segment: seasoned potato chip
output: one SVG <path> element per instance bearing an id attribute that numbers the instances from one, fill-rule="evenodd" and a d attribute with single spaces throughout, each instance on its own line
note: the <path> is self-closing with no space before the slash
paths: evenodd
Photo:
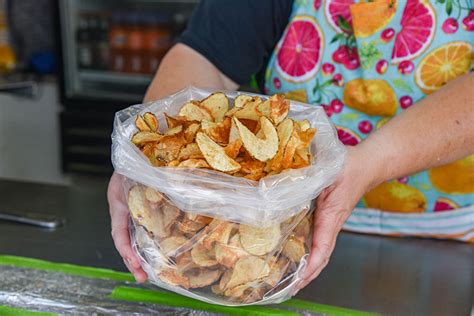
<path id="1" fill-rule="evenodd" d="M 293 164 L 292 162 L 291 168 L 293 169 L 297 169 L 309 166 L 309 162 L 303 159 L 301 156 L 296 153 L 294 157 Z"/>
<path id="2" fill-rule="evenodd" d="M 181 275 L 177 274 L 176 270 L 170 268 L 162 271 L 158 274 L 158 277 L 164 282 L 174 286 L 180 286 L 187 289 L 190 288 L 190 283 L 188 277 Z"/>
<path id="3" fill-rule="evenodd" d="M 154 113 L 148 112 L 144 114 L 143 118 L 146 123 L 150 129 L 152 131 L 157 132 L 159 128 L 158 121 L 158 120 Z"/>
<path id="4" fill-rule="evenodd" d="M 140 146 L 141 146 L 147 143 L 160 141 L 163 137 L 163 135 L 161 135 L 155 132 L 141 131 L 142 132 L 138 132 L 133 135 L 131 140 L 135 145 Z"/>
<path id="5" fill-rule="evenodd" d="M 285 258 L 284 257 L 280 257 L 276 262 L 272 262 L 270 265 L 270 272 L 267 278 L 264 279 L 265 283 L 269 285 L 273 288 L 276 287 L 283 277 L 289 265 L 289 261 Z"/>
<path id="6" fill-rule="evenodd" d="M 181 148 L 186 145 L 186 141 L 182 132 L 175 135 L 169 136 L 164 136 L 159 143 L 155 146 L 155 157 L 164 161 L 169 162 L 178 158 Z"/>
<path id="7" fill-rule="evenodd" d="M 266 173 L 262 171 L 262 172 L 255 173 L 251 174 L 247 174 L 244 176 L 243 177 L 250 180 L 258 181 L 267 175 L 267 173 Z"/>
<path id="8" fill-rule="evenodd" d="M 299 126 L 300 130 L 304 132 L 305 131 L 310 128 L 311 128 L 311 124 L 310 124 L 309 120 L 305 119 L 303 120 L 297 122 L 297 123 Z"/>
<path id="9" fill-rule="evenodd" d="M 159 210 L 152 209 L 147 201 L 146 202 L 145 193 L 143 187 L 137 185 L 132 188 L 129 192 L 128 197 L 128 204 L 130 212 L 136 224 L 141 226 L 153 237 L 158 237 L 162 238 L 167 237 L 170 233 L 169 228 L 163 222 L 163 213 Z"/>
<path id="10" fill-rule="evenodd" d="M 285 243 L 282 253 L 289 259 L 293 262 L 299 262 L 301 259 L 305 254 L 304 238 L 300 237 L 290 236 L 286 242 Z"/>
<path id="11" fill-rule="evenodd" d="M 312 157 L 310 152 L 309 147 L 305 147 L 307 148 L 300 148 L 296 150 L 296 155 L 297 155 L 309 165 L 311 162 Z"/>
<path id="12" fill-rule="evenodd" d="M 303 217 L 299 223 L 297 225 L 294 230 L 295 235 L 305 238 L 307 238 L 309 235 L 311 231 L 312 217 L 311 215 L 306 215 L 308 216 Z"/>
<path id="13" fill-rule="evenodd" d="M 232 276 L 233 270 L 233 269 L 229 268 L 231 269 L 226 270 L 222 276 L 219 282 L 219 288 L 222 292 L 225 291 L 227 284 L 230 280 Z"/>
<path id="14" fill-rule="evenodd" d="M 207 224 L 204 223 L 191 220 L 186 217 L 184 217 L 184 219 L 178 223 L 177 224 L 178 229 L 182 232 L 185 233 L 193 233 L 193 234 L 197 232 L 206 226 Z"/>
<path id="15" fill-rule="evenodd" d="M 172 236 L 160 241 L 160 243 L 161 249 L 164 254 L 168 256 L 169 256 L 176 252 L 182 245 L 186 243 L 187 239 L 183 236 Z"/>
<path id="16" fill-rule="evenodd" d="M 239 139 L 237 139 L 237 140 L 228 144 L 224 149 L 226 155 L 233 159 L 237 158 L 238 154 L 239 155 L 242 145 L 242 141 Z"/>
<path id="17" fill-rule="evenodd" d="M 196 159 L 190 158 L 179 163 L 177 167 L 182 168 L 210 168 L 209 164 L 203 159 Z"/>
<path id="18" fill-rule="evenodd" d="M 186 128 L 185 133 L 185 138 L 188 143 L 190 143 L 194 142 L 196 134 L 200 130 L 201 126 L 197 123 L 192 123 Z"/>
<path id="19" fill-rule="evenodd" d="M 164 198 L 163 195 L 159 192 L 153 189 L 154 188 L 147 187 L 145 191 L 145 195 L 147 200 L 153 203 L 158 203 L 162 201 L 163 201 Z"/>
<path id="20" fill-rule="evenodd" d="M 183 126 L 181 125 L 179 125 L 173 128 L 169 129 L 168 129 L 164 135 L 167 136 L 172 136 L 177 134 L 183 131 Z"/>
<path id="21" fill-rule="evenodd" d="M 245 103 L 242 107 L 235 107 L 226 113 L 226 116 L 229 116 L 234 117 L 240 119 L 246 119 L 250 120 L 259 121 L 260 118 L 263 114 L 259 111 L 258 107 L 262 102 L 262 100 L 258 97 L 253 97 Z"/>
<path id="22" fill-rule="evenodd" d="M 263 170 L 265 166 L 265 163 L 260 161 L 254 160 L 247 160 L 249 161 L 244 161 L 240 162 L 241 167 L 240 172 L 246 173 L 249 174 L 258 174 L 263 173 Z"/>
<path id="23" fill-rule="evenodd" d="M 248 101 L 252 100 L 253 97 L 248 95 L 245 95 L 241 94 L 243 95 L 238 95 L 234 100 L 234 108 L 242 108 L 245 104 Z"/>
<path id="24" fill-rule="evenodd" d="M 261 127 L 264 135 L 264 139 L 260 139 L 255 135 L 236 118 L 234 116 L 234 120 L 239 132 L 240 137 L 242 141 L 243 145 L 250 155 L 256 159 L 264 162 L 268 160 L 273 158 L 276 154 L 278 149 L 278 137 L 277 132 L 275 128 L 272 124 L 266 117 L 262 117 L 260 120 Z"/>
<path id="25" fill-rule="evenodd" d="M 173 128 L 184 124 L 183 120 L 181 120 L 177 118 L 170 116 L 169 115 L 165 113 L 165 118 L 167 123 L 168 129 L 172 129 Z"/>
<path id="26" fill-rule="evenodd" d="M 211 139 L 220 144 L 227 144 L 229 141 L 229 135 L 231 127 L 232 120 L 228 117 L 218 123 L 215 123 L 204 119 L 201 123 L 201 127 L 204 133 L 208 135 Z"/>
<path id="27" fill-rule="evenodd" d="M 236 234 L 232 236 L 228 244 L 216 243 L 215 248 L 215 253 L 216 261 L 220 264 L 228 268 L 232 268 L 237 260 L 243 257 L 251 255 L 243 249 L 240 240 L 240 234 Z"/>
<path id="28" fill-rule="evenodd" d="M 201 106 L 199 102 L 195 101 L 190 101 L 183 106 L 178 113 L 178 115 L 183 117 L 187 119 L 189 121 L 196 121 L 200 122 L 205 119 L 209 120 L 213 120 L 213 118 L 210 112 L 205 108 Z"/>
<path id="29" fill-rule="evenodd" d="M 190 220 L 195 222 L 207 225 L 213 221 L 213 218 L 211 217 L 200 215 L 188 212 L 189 213 L 185 213 L 185 217 Z"/>
<path id="30" fill-rule="evenodd" d="M 186 272 L 192 269 L 199 268 L 199 266 L 194 263 L 191 257 L 191 253 L 189 251 L 185 251 L 187 252 L 182 253 L 176 257 L 176 273 L 181 276 Z"/>
<path id="31" fill-rule="evenodd" d="M 176 159 L 174 160 L 173 160 L 167 163 L 167 166 L 170 167 L 177 167 L 180 163 L 180 161 Z"/>
<path id="32" fill-rule="evenodd" d="M 209 111 L 216 122 L 221 122 L 224 118 L 225 114 L 229 108 L 229 101 L 227 97 L 223 92 L 217 92 L 212 94 L 205 99 L 201 100 L 200 105 Z"/>
<path id="33" fill-rule="evenodd" d="M 144 131 L 148 131 L 148 132 L 152 131 L 150 127 L 147 124 L 143 118 L 139 115 L 138 114 L 135 120 L 135 125 L 139 131 L 144 132 Z"/>
<path id="34" fill-rule="evenodd" d="M 204 157 L 201 152 L 198 145 L 195 143 L 191 143 L 189 144 L 188 144 L 180 150 L 180 152 L 178 156 L 178 160 L 183 161 L 183 160 L 192 159 L 199 159 L 204 158 Z"/>
<path id="35" fill-rule="evenodd" d="M 277 95 L 274 95 L 269 98 L 270 104 L 270 112 L 269 119 L 276 125 L 277 125 L 284 120 L 287 116 L 289 112 L 290 106 L 290 101 L 286 100 L 284 96 L 280 94 L 275 94 Z"/>
<path id="36" fill-rule="evenodd" d="M 196 243 L 191 251 L 191 256 L 194 263 L 201 267 L 209 267 L 217 265 L 217 263 L 216 259 L 209 250 L 205 248 L 202 244 L 198 243 L 197 244 Z"/>
<path id="37" fill-rule="evenodd" d="M 204 157 L 209 165 L 216 170 L 224 172 L 234 172 L 240 169 L 240 165 L 233 159 L 226 155 L 225 150 L 205 134 L 199 131 L 196 136 L 196 141 Z"/>
<path id="38" fill-rule="evenodd" d="M 194 269 L 184 273 L 188 277 L 189 283 L 189 288 L 201 288 L 212 284 L 217 281 L 222 274 L 222 271 L 218 269 Z"/>
<path id="39" fill-rule="evenodd" d="M 231 234 L 236 225 L 233 223 L 215 219 L 207 226 L 207 234 L 203 240 L 203 244 L 207 250 L 213 250 L 215 243 L 227 244 L 229 240 Z"/>
<path id="40" fill-rule="evenodd" d="M 245 250 L 251 254 L 256 255 L 264 255 L 274 250 L 279 243 L 281 236 L 280 225 L 278 224 L 263 228 L 246 225 L 241 224 L 239 227 L 240 239 L 242 245 Z"/>
<path id="41" fill-rule="evenodd" d="M 277 153 L 273 159 L 269 161 L 267 165 L 268 167 L 268 171 L 272 170 L 275 171 L 280 171 L 283 167 L 283 162 L 285 150 L 288 143 L 293 134 L 294 126 L 294 121 L 288 118 L 279 124 L 277 128 L 277 132 L 279 140 L 279 145 Z"/>
<path id="42" fill-rule="evenodd" d="M 230 278 L 225 287 L 226 290 L 231 289 L 237 286 L 249 283 L 254 281 L 263 279 L 268 276 L 270 272 L 270 268 L 267 262 L 263 259 L 258 257 L 251 256 L 241 258 L 237 261 L 232 271 L 232 274 Z"/>

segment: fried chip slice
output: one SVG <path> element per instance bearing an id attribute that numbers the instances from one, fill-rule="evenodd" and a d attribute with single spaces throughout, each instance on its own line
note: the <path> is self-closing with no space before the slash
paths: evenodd
<path id="1" fill-rule="evenodd" d="M 262 132 L 263 130 L 264 139 L 260 139 L 255 135 L 236 118 L 234 116 L 234 120 L 244 147 L 252 157 L 260 161 L 264 162 L 271 159 L 276 155 L 278 148 L 278 137 L 277 132 L 275 128 L 271 122 L 265 117 L 261 117 L 260 121 Z"/>
<path id="2" fill-rule="evenodd" d="M 280 225 L 278 224 L 272 225 L 268 227 L 263 228 L 246 225 L 241 224 L 239 227 L 240 239 L 242 245 L 245 250 L 251 254 L 259 256 L 264 255 L 272 251 L 276 248 L 280 241 L 281 235 Z"/>
<path id="3" fill-rule="evenodd" d="M 225 144 L 229 143 L 229 137 L 231 126 L 232 121 L 230 117 L 227 117 L 218 123 L 212 122 L 204 119 L 201 123 L 201 127 L 204 133 L 206 133 L 211 139 L 220 144 Z"/>
<path id="4" fill-rule="evenodd" d="M 296 153 L 294 157 L 293 162 L 291 166 L 292 169 L 297 169 L 309 166 L 309 162 L 305 160 L 297 153 Z"/>
<path id="5" fill-rule="evenodd" d="M 137 116 L 135 120 L 135 125 L 139 131 L 144 132 L 144 131 L 148 131 L 148 132 L 152 131 L 151 129 L 145 121 L 142 116 L 138 115 Z"/>
<path id="6" fill-rule="evenodd" d="M 211 217 L 200 215 L 193 213 L 187 212 L 186 214 L 185 212 L 185 217 L 190 220 L 198 223 L 207 225 L 213 221 L 213 218 Z"/>
<path id="7" fill-rule="evenodd" d="M 199 266 L 195 264 L 191 257 L 191 255 L 190 251 L 187 251 L 180 254 L 176 257 L 176 273 L 181 276 L 188 271 L 192 269 L 199 268 Z"/>
<path id="8" fill-rule="evenodd" d="M 164 199 L 163 195 L 159 192 L 150 187 L 147 187 L 145 190 L 145 196 L 147 200 L 153 203 L 158 203 L 164 200 Z"/>
<path id="9" fill-rule="evenodd" d="M 181 125 L 179 125 L 175 127 L 167 130 L 164 135 L 167 136 L 172 136 L 177 134 L 183 131 L 183 126 Z"/>
<path id="10" fill-rule="evenodd" d="M 229 240 L 231 234 L 236 225 L 233 223 L 216 219 L 214 219 L 207 227 L 207 233 L 205 237 L 202 242 L 205 248 L 210 251 L 213 249 L 216 242 L 222 244 L 227 244 Z"/>
<path id="11" fill-rule="evenodd" d="M 233 270 L 231 267 L 230 269 L 226 270 L 223 274 L 220 280 L 218 285 L 220 290 L 223 292 L 225 291 L 227 284 L 230 280 L 232 276 Z"/>
<path id="12" fill-rule="evenodd" d="M 270 268 L 267 262 L 263 259 L 259 257 L 253 256 L 248 256 L 240 259 L 236 262 L 231 274 L 230 280 L 226 283 L 225 289 L 231 289 L 237 286 L 249 283 L 254 281 L 263 279 L 268 276 L 270 272 Z"/>
<path id="13" fill-rule="evenodd" d="M 158 120 L 155 114 L 154 114 L 150 112 L 146 112 L 143 116 L 143 118 L 147 125 L 150 129 L 152 131 L 157 132 L 159 128 Z"/>
<path id="14" fill-rule="evenodd" d="M 229 101 L 227 97 L 224 93 L 220 92 L 215 92 L 206 98 L 200 101 L 200 105 L 209 111 L 216 122 L 220 122 L 224 119 L 225 115 L 229 108 Z"/>
<path id="15" fill-rule="evenodd" d="M 184 124 L 184 123 L 183 119 L 179 119 L 171 116 L 165 113 L 165 118 L 167 123 L 168 129 L 172 129 L 173 128 Z"/>
<path id="16" fill-rule="evenodd" d="M 240 165 L 234 160 L 228 156 L 226 154 L 224 149 L 216 143 L 208 136 L 202 132 L 198 132 L 196 136 L 196 141 L 204 157 L 207 162 L 213 169 L 224 172 L 234 172 L 240 169 Z"/>
<path id="17" fill-rule="evenodd" d="M 245 160 L 241 162 L 240 163 L 241 167 L 240 172 L 242 172 L 248 174 L 259 174 L 263 173 L 264 168 L 266 164 L 263 162 L 256 160 Z"/>
<path id="18" fill-rule="evenodd" d="M 257 181 L 258 181 L 267 175 L 267 173 L 266 173 L 262 171 L 262 172 L 250 174 L 248 174 L 244 176 L 243 177 L 250 180 Z"/>
<path id="19" fill-rule="evenodd" d="M 160 142 L 156 145 L 154 154 L 157 158 L 166 162 L 169 162 L 173 160 L 176 160 L 179 155 L 181 148 L 186 145 L 186 141 L 182 132 L 177 134 L 169 136 L 168 135 L 163 137 Z"/>
<path id="20" fill-rule="evenodd" d="M 196 121 L 200 122 L 205 119 L 209 120 L 213 120 L 213 118 L 211 114 L 207 109 L 202 107 L 199 102 L 195 101 L 190 101 L 183 106 L 178 113 L 178 115 L 183 117 L 187 119 L 185 120 L 192 121 Z"/>
<path id="21" fill-rule="evenodd" d="M 141 146 L 147 143 L 160 141 L 163 137 L 164 136 L 155 132 L 145 131 L 141 131 L 136 133 L 132 136 L 131 142 L 132 141 L 136 146 Z"/>
<path id="22" fill-rule="evenodd" d="M 306 215 L 306 216 L 301 219 L 301 220 L 297 225 L 294 230 L 294 234 L 299 237 L 307 238 L 310 234 L 311 231 L 312 217 L 311 215 Z"/>
<path id="23" fill-rule="evenodd" d="M 277 286 L 285 274 L 286 271 L 290 263 L 289 262 L 285 257 L 280 257 L 276 262 L 272 262 L 270 265 L 270 272 L 267 278 L 265 278 L 265 283 L 271 286 L 272 288 Z"/>
<path id="24" fill-rule="evenodd" d="M 303 120 L 297 122 L 297 123 L 299 126 L 300 130 L 304 132 L 305 131 L 309 129 L 310 127 L 311 129 L 311 125 L 309 121 L 310 120 L 305 119 Z"/>
<path id="25" fill-rule="evenodd" d="M 185 216 L 182 221 L 178 222 L 177 225 L 178 229 L 182 232 L 187 234 L 189 233 L 193 233 L 193 234 L 204 228 L 207 224 L 204 223 L 191 220 Z"/>
<path id="26" fill-rule="evenodd" d="M 233 142 L 228 144 L 224 149 L 226 155 L 233 159 L 237 158 L 237 157 L 239 154 L 242 147 L 242 141 L 239 139 L 237 139 L 237 140 Z"/>
<path id="27" fill-rule="evenodd" d="M 161 281 L 174 286 L 180 286 L 189 290 L 190 286 L 189 278 L 183 275 L 179 275 L 176 271 L 176 270 L 170 268 L 160 272 L 158 275 Z"/>
<path id="28" fill-rule="evenodd" d="M 290 106 L 290 101 L 286 100 L 284 95 L 280 94 L 275 94 L 269 98 L 270 104 L 270 110 L 269 119 L 276 125 L 277 125 L 284 120 L 287 116 L 289 112 Z"/>
<path id="29" fill-rule="evenodd" d="M 191 158 L 180 162 L 177 166 L 177 167 L 182 168 L 210 168 L 209 164 L 203 159 L 195 159 Z"/>
<path id="30" fill-rule="evenodd" d="M 212 284 L 217 281 L 222 274 L 222 271 L 218 269 L 194 269 L 184 273 L 188 277 L 189 283 L 189 288 L 201 288 Z"/>
<path id="31" fill-rule="evenodd" d="M 277 128 L 277 132 L 279 140 L 279 147 L 277 153 L 273 159 L 268 163 L 268 168 L 266 171 L 274 170 L 272 171 L 280 171 L 282 168 L 283 161 L 285 149 L 290 139 L 293 134 L 294 126 L 294 121 L 288 118 L 279 124 Z"/>
<path id="32" fill-rule="evenodd" d="M 195 244 L 191 251 L 191 256 L 194 263 L 201 267 L 211 267 L 217 265 L 217 263 L 216 259 L 209 250 L 205 248 L 202 244 L 198 243 L 196 244 Z"/>
<path id="33" fill-rule="evenodd" d="M 201 126 L 199 123 L 191 123 L 185 130 L 185 138 L 188 143 L 191 143 L 195 141 L 195 137 L 198 131 L 200 130 Z"/>
<path id="34" fill-rule="evenodd" d="M 243 257 L 251 255 L 243 249 L 240 240 L 240 235 L 236 234 L 231 237 L 228 244 L 216 243 L 215 246 L 215 253 L 216 261 L 220 264 L 228 268 L 232 268 L 237 260 Z"/>
<path id="35" fill-rule="evenodd" d="M 166 256 L 170 256 L 176 252 L 182 245 L 186 243 L 188 239 L 183 236 L 171 236 L 159 242 L 162 251 Z"/>
<path id="36" fill-rule="evenodd" d="M 258 107 L 262 102 L 261 98 L 259 97 L 252 97 L 251 99 L 246 102 L 245 103 L 242 107 L 235 107 L 226 113 L 226 116 L 234 117 L 240 119 L 246 119 L 250 120 L 259 121 L 260 118 L 263 114 L 259 111 Z"/>
<path id="37" fill-rule="evenodd" d="M 174 160 L 173 160 L 167 163 L 166 166 L 171 167 L 177 167 L 180 163 L 180 161 L 176 159 Z"/>
<path id="38" fill-rule="evenodd" d="M 304 238 L 300 237 L 290 236 L 286 242 L 285 243 L 282 253 L 289 259 L 293 262 L 298 263 L 305 254 Z"/>
<path id="39" fill-rule="evenodd" d="M 183 161 L 183 160 L 192 159 L 199 159 L 204 158 L 204 157 L 201 152 L 197 143 L 190 143 L 183 147 L 180 151 L 180 152 L 178 156 L 178 160 Z"/>
<path id="40" fill-rule="evenodd" d="M 130 212 L 136 224 L 141 226 L 153 237 L 158 237 L 162 238 L 167 237 L 170 233 L 169 228 L 164 225 L 163 220 L 163 213 L 159 210 L 152 209 L 149 204 L 146 200 L 144 189 L 143 187 L 137 185 L 132 188 L 129 192 L 128 197 L 128 204 Z"/>
<path id="41" fill-rule="evenodd" d="M 234 108 L 242 108 L 248 101 L 252 100 L 253 97 L 252 96 L 241 94 L 243 95 L 238 95 L 234 100 Z"/>

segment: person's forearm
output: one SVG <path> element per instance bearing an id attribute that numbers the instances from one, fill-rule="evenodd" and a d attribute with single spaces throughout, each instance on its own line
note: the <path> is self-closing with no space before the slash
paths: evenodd
<path id="1" fill-rule="evenodd" d="M 449 83 L 441 90 L 429 96 L 391 120 L 379 130 L 370 136 L 358 146 L 357 151 L 361 153 L 372 171 L 371 187 L 384 181 L 408 175 L 423 170 L 448 163 L 464 157 L 474 152 L 474 74 L 468 74 Z"/>
<path id="2" fill-rule="evenodd" d="M 233 82 L 224 75 L 211 63 L 204 57 L 186 45 L 181 44 L 177 44 L 169 51 L 162 61 L 158 70 L 144 97 L 144 101 L 150 101 L 155 100 L 178 91 L 188 85 L 192 85 L 203 88 L 210 88 L 234 90 L 239 86 Z"/>

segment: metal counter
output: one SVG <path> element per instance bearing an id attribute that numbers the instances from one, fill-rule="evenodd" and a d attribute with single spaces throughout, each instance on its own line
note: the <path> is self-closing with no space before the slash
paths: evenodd
<path id="1" fill-rule="evenodd" d="M 332 305 L 391 315 L 471 315 L 474 301 L 474 245 L 455 242 L 408 238 L 393 238 L 345 233 L 341 233 L 330 263 L 317 280 L 298 293 L 297 298 Z M 0 180 L 0 208 L 10 212 L 38 212 L 58 215 L 67 219 L 66 225 L 55 230 L 44 229 L 0 221 L 0 253 L 37 258 L 53 261 L 107 268 L 123 271 L 127 270 L 115 250 L 110 234 L 110 223 L 106 198 L 107 179 L 97 178 L 77 178 L 72 186 L 66 187 Z"/>

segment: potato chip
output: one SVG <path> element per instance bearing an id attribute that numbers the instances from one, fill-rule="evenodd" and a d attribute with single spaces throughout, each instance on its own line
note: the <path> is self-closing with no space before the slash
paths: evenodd
<path id="1" fill-rule="evenodd" d="M 240 165 L 234 160 L 225 154 L 225 150 L 205 134 L 199 131 L 196 136 L 196 141 L 199 147 L 207 162 L 213 169 L 218 170 L 224 172 L 234 172 L 240 169 Z"/>
<path id="2" fill-rule="evenodd" d="M 265 283 L 269 285 L 273 288 L 276 287 L 283 277 L 289 265 L 289 261 L 285 258 L 284 257 L 280 257 L 276 262 L 271 263 L 270 266 L 270 272 L 267 278 L 264 279 Z"/>
<path id="3" fill-rule="evenodd" d="M 231 289 L 237 286 L 249 283 L 254 281 L 263 279 L 269 275 L 270 271 L 269 265 L 264 259 L 254 256 L 248 256 L 238 260 L 235 265 L 232 271 L 232 274 L 229 281 L 225 284 L 225 289 Z"/>
<path id="4" fill-rule="evenodd" d="M 224 149 L 226 155 L 233 159 L 237 158 L 237 157 L 239 154 L 242 147 L 242 141 L 239 139 L 237 139 L 237 140 L 228 144 Z"/>
<path id="5" fill-rule="evenodd" d="M 316 129 L 314 128 L 309 128 L 304 131 L 301 131 L 300 128 L 298 134 L 299 140 L 298 149 L 308 148 L 310 146 L 311 142 L 314 137 L 316 133 Z"/>
<path id="6" fill-rule="evenodd" d="M 220 144 L 227 144 L 229 141 L 229 137 L 231 126 L 231 122 L 232 122 L 231 118 L 227 117 L 219 123 L 215 123 L 204 119 L 201 123 L 201 127 L 203 132 L 208 135 L 211 139 Z"/>
<path id="7" fill-rule="evenodd" d="M 158 274 L 158 277 L 164 282 L 174 286 L 180 286 L 187 289 L 190 288 L 190 283 L 188 277 L 181 275 L 177 274 L 176 270 L 170 268 L 162 271 Z"/>
<path id="8" fill-rule="evenodd" d="M 203 240 L 203 244 L 207 250 L 213 250 L 215 243 L 227 244 L 229 240 L 231 234 L 236 225 L 233 223 L 215 219 L 207 226 L 207 234 Z"/>
<path id="9" fill-rule="evenodd" d="M 277 128 L 277 132 L 279 140 L 279 145 L 277 153 L 273 159 L 269 161 L 266 171 L 271 171 L 269 170 L 278 171 L 282 170 L 285 149 L 293 133 L 294 128 L 294 124 L 293 120 L 289 119 L 285 119 L 284 121 L 279 124 Z"/>
<path id="10" fill-rule="evenodd" d="M 146 131 L 150 132 L 152 131 L 150 127 L 149 127 L 145 121 L 142 116 L 138 115 L 137 116 L 135 120 L 135 125 L 139 131 L 143 132 Z"/>
<path id="11" fill-rule="evenodd" d="M 191 159 L 193 158 L 182 161 L 177 166 L 177 167 L 182 168 L 210 168 L 209 164 L 203 159 Z"/>
<path id="12" fill-rule="evenodd" d="M 178 156 L 178 160 L 183 161 L 183 160 L 192 159 L 199 159 L 204 158 L 204 157 L 201 152 L 198 145 L 195 143 L 190 143 L 183 147 L 180 151 L 180 152 Z"/>
<path id="13" fill-rule="evenodd" d="M 174 160 L 173 160 L 167 163 L 166 166 L 171 167 L 177 167 L 180 163 L 180 161 L 176 159 Z"/>
<path id="14" fill-rule="evenodd" d="M 309 147 L 305 147 L 307 148 L 300 148 L 296 150 L 296 155 L 297 155 L 309 165 L 311 163 L 312 157 L 311 153 L 310 152 Z"/>
<path id="15" fill-rule="evenodd" d="M 240 240 L 240 234 L 236 234 L 231 237 L 228 244 L 216 243 L 215 246 L 215 257 L 217 262 L 222 265 L 228 268 L 232 268 L 237 260 L 243 257 L 251 255 L 243 249 Z"/>
<path id="16" fill-rule="evenodd" d="M 183 236 L 172 236 L 162 240 L 159 244 L 163 253 L 167 256 L 170 256 L 178 250 L 182 245 L 186 243 L 188 239 Z"/>
<path id="17" fill-rule="evenodd" d="M 177 134 L 183 131 L 183 126 L 181 125 L 179 125 L 173 128 L 169 129 L 168 129 L 164 135 L 167 136 L 172 136 Z"/>
<path id="18" fill-rule="evenodd" d="M 162 238 L 166 237 L 170 234 L 169 227 L 166 227 L 163 222 L 163 214 L 160 210 L 152 209 L 147 201 L 146 202 L 145 193 L 143 187 L 139 186 L 135 186 L 129 191 L 128 198 L 128 204 L 130 212 L 136 224 L 141 226 L 153 237 L 158 237 Z"/>
<path id="19" fill-rule="evenodd" d="M 240 239 L 242 245 L 245 250 L 251 254 L 256 255 L 264 255 L 272 251 L 276 248 L 280 241 L 281 236 L 280 225 L 278 224 L 272 225 L 268 227 L 260 228 L 262 227 L 255 227 L 241 224 L 239 227 Z"/>
<path id="20" fill-rule="evenodd" d="M 304 238 L 300 237 L 290 236 L 286 242 L 285 243 L 282 252 L 285 256 L 293 262 L 299 262 L 301 259 L 305 254 Z"/>
<path id="21" fill-rule="evenodd" d="M 239 132 L 240 137 L 242 141 L 243 145 L 250 155 L 256 159 L 264 162 L 272 158 L 276 155 L 278 148 L 278 137 L 277 132 L 275 128 L 272 124 L 267 118 L 263 117 L 260 120 L 264 136 L 264 139 L 257 138 L 250 130 L 241 123 L 238 119 L 234 117 L 234 120 Z"/>
<path id="22" fill-rule="evenodd" d="M 217 263 L 215 256 L 212 256 L 212 253 L 201 244 L 197 243 L 198 244 L 195 244 L 191 251 L 191 256 L 194 263 L 201 267 L 209 267 L 217 265 L 218 261 Z"/>
<path id="23" fill-rule="evenodd" d="M 259 121 L 260 118 L 263 114 L 259 111 L 258 107 L 262 102 L 262 100 L 258 97 L 252 97 L 252 99 L 248 100 L 244 105 L 243 107 L 238 108 L 235 107 L 225 114 L 228 116 L 234 117 L 240 119 L 246 119 L 250 120 Z"/>
<path id="24" fill-rule="evenodd" d="M 310 128 L 311 128 L 311 124 L 310 124 L 309 120 L 305 119 L 303 120 L 297 122 L 297 123 L 299 126 L 300 130 L 304 132 L 305 131 Z"/>
<path id="25" fill-rule="evenodd" d="M 192 123 L 186 128 L 185 133 L 185 138 L 188 143 L 191 143 L 195 141 L 195 137 L 197 133 L 200 129 L 201 128 L 200 124 L 196 123 Z"/>
<path id="26" fill-rule="evenodd" d="M 253 97 L 252 96 L 241 94 L 243 95 L 238 95 L 234 100 L 234 108 L 242 108 L 245 104 L 248 101 L 252 100 Z"/>
<path id="27" fill-rule="evenodd" d="M 186 214 L 185 212 L 185 217 L 190 220 L 195 222 L 207 225 L 213 221 L 213 218 L 211 217 L 200 215 L 193 213 L 187 212 Z"/>
<path id="28" fill-rule="evenodd" d="M 262 172 L 250 174 L 247 174 L 243 176 L 244 178 L 255 181 L 258 181 L 267 175 L 267 173 L 266 173 L 262 171 Z"/>
<path id="29" fill-rule="evenodd" d="M 167 124 L 168 129 L 172 129 L 173 128 L 184 124 L 183 120 L 181 120 L 177 118 L 170 116 L 169 115 L 165 113 L 165 117 Z"/>
<path id="30" fill-rule="evenodd" d="M 297 169 L 301 168 L 306 167 L 309 165 L 308 161 L 304 160 L 301 156 L 296 153 L 294 157 L 293 162 L 291 165 L 292 170 L 293 169 Z"/>
<path id="31" fill-rule="evenodd" d="M 147 200 L 153 203 L 158 203 L 164 200 L 164 199 L 163 195 L 159 192 L 153 189 L 154 188 L 147 187 L 145 191 L 145 196 Z"/>
<path id="32" fill-rule="evenodd" d="M 290 101 L 286 100 L 284 96 L 280 94 L 275 94 L 269 98 L 270 104 L 270 112 L 269 119 L 276 125 L 277 125 L 284 120 L 287 116 L 289 112 L 290 106 Z"/>
<path id="33" fill-rule="evenodd" d="M 157 117 L 153 113 L 149 112 L 146 112 L 143 116 L 143 118 L 147 125 L 150 129 L 152 131 L 157 132 L 159 128 L 158 121 Z"/>
<path id="34" fill-rule="evenodd" d="M 155 146 L 155 157 L 164 161 L 169 162 L 173 160 L 176 160 L 179 155 L 181 148 L 186 145 L 186 141 L 182 132 L 175 135 L 169 136 L 164 136 L 159 143 Z"/>
<path id="35" fill-rule="evenodd" d="M 181 276 L 189 270 L 198 268 L 200 267 L 196 264 L 195 264 L 191 257 L 191 252 L 187 251 L 180 254 L 176 257 L 176 273 Z"/>
<path id="36" fill-rule="evenodd" d="M 131 140 L 135 145 L 140 146 L 141 146 L 147 143 L 160 141 L 163 137 L 164 136 L 155 132 L 141 131 L 142 132 L 138 132 L 133 135 Z"/>
<path id="37" fill-rule="evenodd" d="M 200 103 L 196 101 L 190 101 L 183 106 L 178 113 L 178 115 L 183 117 L 187 119 L 185 120 L 192 121 L 196 121 L 200 122 L 205 119 L 209 120 L 213 120 L 213 118 L 210 112 L 205 108 L 201 107 Z"/>
<path id="38" fill-rule="evenodd" d="M 312 217 L 311 215 L 306 215 L 308 216 L 303 217 L 299 223 L 297 225 L 294 230 L 295 235 L 298 236 L 305 238 L 307 238 L 309 235 L 311 231 Z"/>
<path id="39" fill-rule="evenodd" d="M 233 298 L 237 298 L 242 296 L 247 289 L 251 286 L 253 282 L 251 282 L 249 283 L 243 284 L 236 286 L 232 288 L 227 289 L 224 293 L 225 296 Z"/>
<path id="40" fill-rule="evenodd" d="M 187 234 L 189 233 L 194 234 L 205 227 L 207 224 L 201 222 L 197 222 L 184 217 L 184 219 L 178 223 L 177 224 L 178 229 L 182 232 Z"/>
<path id="41" fill-rule="evenodd" d="M 263 170 L 265 166 L 265 163 L 260 161 L 252 160 L 247 160 L 249 161 L 244 161 L 240 162 L 241 167 L 240 172 L 246 173 L 249 174 L 258 174 L 263 173 Z"/>
<path id="42" fill-rule="evenodd" d="M 220 122 L 224 119 L 225 115 L 229 108 L 229 101 L 227 97 L 223 92 L 217 92 L 212 94 L 206 98 L 200 101 L 200 105 L 209 111 L 216 122 Z"/>
<path id="43" fill-rule="evenodd" d="M 159 205 L 159 209 L 162 211 L 163 215 L 162 222 L 165 227 L 169 227 L 172 226 L 182 213 L 179 209 L 170 203 L 169 201 L 165 200 L 164 202 Z"/>
<path id="44" fill-rule="evenodd" d="M 218 269 L 194 269 L 184 273 L 188 277 L 189 283 L 189 288 L 201 288 L 212 284 L 217 281 L 222 274 L 222 271 Z"/>

